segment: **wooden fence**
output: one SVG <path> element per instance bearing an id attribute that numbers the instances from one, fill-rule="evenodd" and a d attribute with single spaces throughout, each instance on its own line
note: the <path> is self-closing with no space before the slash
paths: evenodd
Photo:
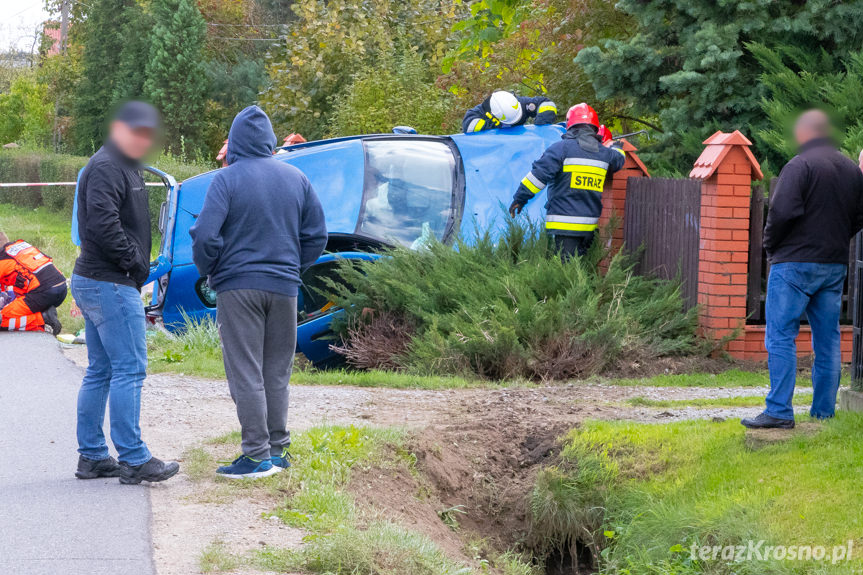
<path id="1" fill-rule="evenodd" d="M 629 250 L 639 254 L 638 272 L 667 279 L 679 277 L 682 281 L 682 293 L 688 308 L 698 303 L 699 231 L 701 196 L 701 180 L 690 179 L 636 178 L 628 178 L 627 184 L 624 217 L 624 242 Z"/>

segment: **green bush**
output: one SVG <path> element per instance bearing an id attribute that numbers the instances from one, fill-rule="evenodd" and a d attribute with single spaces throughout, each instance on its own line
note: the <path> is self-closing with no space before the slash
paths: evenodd
<path id="1" fill-rule="evenodd" d="M 22 73 L 13 80 L 8 92 L 0 93 L 0 146 L 11 142 L 26 143 L 33 145 L 45 145 L 50 141 L 52 123 L 54 115 L 54 104 L 46 86 L 38 82 L 35 73 Z"/>
<path id="2" fill-rule="evenodd" d="M 87 158 L 61 154 L 49 154 L 41 156 L 39 167 L 39 181 L 49 182 L 54 181 L 75 181 L 79 170 L 86 164 Z M 42 188 L 42 197 L 43 205 L 50 210 L 71 215 L 74 199 L 74 186 L 50 186 Z"/>
<path id="3" fill-rule="evenodd" d="M 368 65 L 356 74 L 350 87 L 335 98 L 331 123 L 331 135 L 336 136 L 375 133 L 388 133 L 396 125 L 408 125 L 425 134 L 439 134 L 445 132 L 444 122 L 452 103 L 452 95 L 436 87 L 427 65 L 414 49 L 404 49 L 397 57 L 387 56 L 377 65 Z"/>
<path id="4" fill-rule="evenodd" d="M 0 181 L 7 182 L 40 182 L 39 170 L 40 162 L 40 155 L 33 152 L 24 152 L 16 150 L 1 150 L 0 155 Z M 0 202 L 12 204 L 28 208 L 34 208 L 42 205 L 42 188 L 36 187 L 0 188 Z"/>
<path id="5" fill-rule="evenodd" d="M 437 242 L 421 252 L 398 248 L 376 262 L 343 263 L 339 273 L 352 289 L 332 283 L 333 298 L 349 312 L 338 327 L 345 341 L 342 351 L 353 365 L 407 370 L 418 373 L 469 375 L 494 378 L 564 379 L 585 376 L 609 369 L 625 354 L 630 359 L 689 353 L 696 349 L 696 310 L 684 312 L 678 284 L 634 274 L 631 260 L 621 254 L 611 257 L 605 273 L 599 271 L 598 263 L 606 255 L 597 244 L 588 256 L 565 263 L 550 249 L 548 237 L 534 224 L 521 224 L 510 220 L 498 239 L 486 231 L 471 245 L 459 241 L 455 249 Z"/>

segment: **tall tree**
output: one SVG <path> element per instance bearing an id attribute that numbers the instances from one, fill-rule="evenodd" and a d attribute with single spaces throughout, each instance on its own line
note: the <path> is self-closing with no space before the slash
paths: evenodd
<path id="1" fill-rule="evenodd" d="M 151 5 L 154 24 L 150 37 L 149 58 L 146 68 L 145 94 L 162 113 L 165 121 L 168 148 L 176 154 L 199 145 L 199 139 L 203 123 L 203 113 L 207 89 L 207 82 L 202 57 L 202 51 L 206 35 L 206 23 L 193 0 L 153 0 Z"/>
<path id="2" fill-rule="evenodd" d="M 438 68 L 447 49 L 450 26 L 456 21 L 462 6 L 460 0 L 435 0 L 423 4 L 398 0 L 310 0 L 293 4 L 296 17 L 271 53 L 267 68 L 271 84 L 262 96 L 262 103 L 273 118 L 278 130 L 285 133 L 299 132 L 309 139 L 325 136 L 331 118 L 333 99 L 349 87 L 357 71 L 380 64 L 384 58 L 393 57 L 396 38 L 401 38 L 417 51 L 430 67 Z"/>
<path id="3" fill-rule="evenodd" d="M 741 129 L 751 135 L 764 127 L 765 120 L 760 104 L 765 89 L 759 81 L 762 66 L 746 47 L 750 42 L 759 42 L 769 48 L 795 46 L 808 51 L 826 50 L 839 59 L 860 46 L 863 39 L 863 3 L 820 0 L 805 2 L 780 2 L 761 0 L 742 2 L 703 0 L 671 0 L 660 2 L 645 2 L 641 0 L 620 0 L 616 7 L 635 18 L 635 34 L 627 40 L 610 40 L 580 51 L 575 61 L 586 70 L 600 98 L 625 98 L 642 114 L 657 115 L 665 131 L 663 138 L 666 145 L 674 145 L 676 154 L 672 161 L 679 169 L 686 168 L 697 154 L 702 140 L 714 130 Z M 680 154 L 681 144 L 688 154 Z"/>
<path id="4" fill-rule="evenodd" d="M 83 47 L 80 79 L 73 98 L 74 133 L 75 147 L 78 153 L 87 154 L 100 146 L 104 137 L 106 114 L 116 101 L 115 90 L 120 61 L 120 55 L 127 40 L 122 33 L 126 28 L 128 15 L 127 9 L 135 4 L 135 0 L 94 0 L 89 3 L 86 17 L 78 24 L 82 29 L 79 36 Z"/>
<path id="5" fill-rule="evenodd" d="M 149 57 L 150 33 L 153 27 L 153 21 L 151 16 L 140 3 L 135 2 L 126 9 L 126 15 L 122 35 L 125 40 L 119 56 L 118 66 L 114 89 L 114 100 L 141 99 L 144 93 L 145 73 Z"/>
<path id="6" fill-rule="evenodd" d="M 760 78 L 765 91 L 761 106 L 766 117 L 765 127 L 755 135 L 765 147 L 771 168 L 776 169 L 795 153 L 796 145 L 790 135 L 789 130 L 800 111 L 812 107 L 822 108 L 830 115 L 837 129 L 836 139 L 847 155 L 856 159 L 863 145 L 863 100 L 860 96 L 863 85 L 863 52 L 852 53 L 842 62 L 825 50 L 808 52 L 792 46 L 773 50 L 759 44 L 747 46 L 765 69 Z"/>
<path id="7" fill-rule="evenodd" d="M 471 16 L 454 25 L 454 32 L 458 42 L 444 61 L 441 83 L 457 96 L 457 105 L 450 114 L 460 119 L 465 109 L 481 101 L 496 89 L 509 89 L 524 95 L 546 94 L 557 103 L 559 112 L 564 113 L 568 106 L 584 101 L 590 102 L 597 110 L 604 123 L 611 125 L 628 117 L 625 103 L 618 99 L 597 102 L 591 83 L 581 67 L 573 62 L 573 57 L 586 45 L 610 38 L 627 38 L 631 17 L 616 10 L 613 3 L 603 0 L 483 0 L 471 4 Z"/>

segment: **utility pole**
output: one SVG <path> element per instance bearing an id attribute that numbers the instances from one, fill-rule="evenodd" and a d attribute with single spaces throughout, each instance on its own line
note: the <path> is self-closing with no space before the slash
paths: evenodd
<path id="1" fill-rule="evenodd" d="M 67 41 L 69 22 L 70 4 L 70 0 L 62 0 L 61 5 L 60 39 L 60 53 L 65 54 L 67 45 Z"/>
<path id="2" fill-rule="evenodd" d="M 66 53 L 69 23 L 70 7 L 71 0 L 61 0 L 60 38 L 60 44 L 59 49 L 60 57 L 64 57 Z M 60 143 L 60 132 L 58 124 L 58 118 L 60 111 L 59 94 L 55 99 L 55 104 L 53 125 L 52 132 L 53 148 L 55 152 L 59 151 Z"/>

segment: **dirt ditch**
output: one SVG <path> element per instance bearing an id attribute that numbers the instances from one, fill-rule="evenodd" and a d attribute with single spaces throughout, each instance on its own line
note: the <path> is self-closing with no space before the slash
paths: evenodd
<path id="1" fill-rule="evenodd" d="M 404 468 L 394 469 L 373 468 L 354 474 L 350 487 L 356 498 L 375 514 L 380 514 L 426 534 L 436 541 L 451 557 L 470 562 L 487 558 L 486 553 L 493 550 L 504 551 L 523 541 L 529 532 L 527 497 L 540 466 L 554 462 L 558 451 L 557 439 L 567 430 L 564 425 L 549 425 L 539 429 L 528 429 L 526 425 L 499 420 L 467 425 L 437 426 L 426 429 L 412 440 L 408 450 L 416 456 L 415 473 Z"/>
<path id="2" fill-rule="evenodd" d="M 563 436 L 576 424 L 572 419 L 560 420 L 544 416 L 541 421 L 514 411 L 502 417 L 490 409 L 480 414 L 474 412 L 451 416 L 450 422 L 431 425 L 414 437 L 407 448 L 416 457 L 414 469 L 373 468 L 354 474 L 350 487 L 357 501 L 363 502 L 372 515 L 381 515 L 430 536 L 451 558 L 475 564 L 483 560 L 494 561 L 495 556 L 508 550 L 531 551 L 530 514 L 528 499 L 539 470 L 557 461 Z M 592 572 L 594 562 L 589 546 L 574 541 L 552 546 L 554 551 L 539 558 L 548 575 L 567 575 Z"/>

